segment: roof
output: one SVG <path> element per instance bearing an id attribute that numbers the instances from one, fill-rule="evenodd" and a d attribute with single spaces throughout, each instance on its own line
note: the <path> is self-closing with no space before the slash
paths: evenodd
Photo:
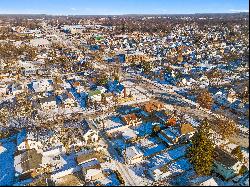
<path id="1" fill-rule="evenodd" d="M 192 132 L 194 132 L 194 129 L 191 124 L 182 124 L 180 127 L 180 134 L 186 134 Z"/>
<path id="2" fill-rule="evenodd" d="M 78 156 L 77 156 L 76 160 L 78 164 L 81 164 L 87 161 L 96 160 L 100 157 L 100 154 L 97 152 L 89 152 L 91 153 L 82 154 Z"/>
<path id="3" fill-rule="evenodd" d="M 121 117 L 123 122 L 126 122 L 124 123 L 128 124 L 132 121 L 135 121 L 139 119 L 133 112 L 132 114 L 128 114 Z"/>
<path id="4" fill-rule="evenodd" d="M 126 157 L 129 159 L 134 159 L 132 158 L 143 156 L 143 155 L 142 151 L 138 148 L 134 146 L 130 146 L 132 147 L 127 147 L 125 151 Z"/>
<path id="5" fill-rule="evenodd" d="M 56 101 L 56 97 L 55 96 L 51 96 L 49 97 L 41 98 L 40 101 L 40 103 L 47 103 L 51 102 Z"/>
<path id="6" fill-rule="evenodd" d="M 131 138 L 136 138 L 137 136 L 137 135 L 134 130 L 133 130 L 129 128 L 125 130 L 126 131 L 122 133 L 123 138 L 126 140 L 133 139 Z"/>
<path id="7" fill-rule="evenodd" d="M 24 152 L 20 154 L 20 158 L 21 158 L 19 163 L 16 163 L 16 165 L 20 165 L 21 167 L 22 168 L 16 167 L 17 172 L 24 173 L 33 169 L 40 168 L 40 164 L 42 163 L 42 154 L 37 152 L 35 149 L 30 149 L 32 150 L 27 150 Z"/>
<path id="8" fill-rule="evenodd" d="M 81 165 L 82 169 L 88 170 L 89 169 L 100 169 L 101 167 L 100 162 L 96 159 L 98 158 L 94 158 L 90 160 L 86 162 L 85 162 L 82 164 Z"/>
<path id="9" fill-rule="evenodd" d="M 143 107 L 146 112 L 151 112 L 157 110 L 164 109 L 164 104 L 160 102 L 156 101 L 149 101 L 151 102 L 147 102 Z"/>
<path id="10" fill-rule="evenodd" d="M 96 90 L 88 92 L 89 96 L 92 96 L 101 94 L 101 91 L 99 90 Z"/>
<path id="11" fill-rule="evenodd" d="M 60 178 L 60 179 L 56 181 L 56 185 L 59 186 L 79 186 L 83 185 L 83 182 L 74 174 L 70 174 L 65 176 L 64 176 Z"/>
<path id="12" fill-rule="evenodd" d="M 195 178 L 190 181 L 191 185 L 207 186 L 218 186 L 217 182 L 215 181 L 213 177 L 207 176 L 203 176 Z"/>
<path id="13" fill-rule="evenodd" d="M 235 165 L 238 161 L 238 160 L 225 151 L 216 146 L 215 149 L 214 159 L 216 162 L 221 164 L 225 166 L 226 167 L 231 167 Z"/>
<path id="14" fill-rule="evenodd" d="M 174 131 L 169 128 L 166 129 L 163 130 L 162 129 L 158 135 L 159 137 L 166 141 L 165 139 L 166 139 L 172 143 L 174 142 L 172 141 L 174 141 L 178 138 L 179 134 L 177 134 L 173 133 L 177 131 Z M 165 138 L 162 138 L 163 137 Z"/>

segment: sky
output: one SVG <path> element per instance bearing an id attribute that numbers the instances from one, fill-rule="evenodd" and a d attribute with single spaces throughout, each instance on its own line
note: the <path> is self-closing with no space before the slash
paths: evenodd
<path id="1" fill-rule="evenodd" d="M 0 0 L 0 14 L 39 14 L 62 15 L 111 15 L 134 14 L 181 14 L 204 13 L 222 13 L 245 12 L 249 12 L 249 0 Z"/>

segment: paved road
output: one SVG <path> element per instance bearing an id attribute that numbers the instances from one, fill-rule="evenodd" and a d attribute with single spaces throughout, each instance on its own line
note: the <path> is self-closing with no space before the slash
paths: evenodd
<path id="1" fill-rule="evenodd" d="M 169 85 L 162 85 L 158 83 L 156 83 L 139 75 L 137 79 L 128 74 L 125 74 L 127 79 L 128 79 L 136 84 L 138 84 L 143 88 L 149 91 L 150 92 L 154 92 L 154 96 L 158 96 L 158 99 L 164 102 L 164 99 L 177 99 L 181 101 L 184 101 L 183 105 L 175 105 L 175 108 L 178 110 L 200 119 L 201 120 L 205 118 L 212 119 L 218 118 L 225 119 L 226 119 L 226 117 L 222 115 L 214 113 L 210 110 L 200 107 L 199 104 L 187 99 L 181 95 L 173 91 L 178 89 L 177 88 L 173 86 Z M 234 143 L 243 147 L 249 147 L 249 140 L 248 137 L 250 136 L 243 133 L 240 133 L 229 138 L 230 142 Z M 169 95 L 163 95 L 167 93 Z M 188 103 L 186 104 L 184 106 L 184 103 Z"/>
<path id="2" fill-rule="evenodd" d="M 107 136 L 102 132 L 96 128 L 96 127 L 91 120 L 87 119 L 86 120 L 88 124 L 89 124 L 90 128 L 99 132 L 99 135 L 102 139 L 108 146 L 108 150 L 110 154 L 114 159 L 111 160 L 116 164 L 118 170 L 122 176 L 125 181 L 126 185 L 129 186 L 139 186 L 130 174 L 127 167 L 123 164 L 122 165 L 123 160 L 118 154 L 116 150 L 115 150 L 113 146 L 109 141 Z"/>

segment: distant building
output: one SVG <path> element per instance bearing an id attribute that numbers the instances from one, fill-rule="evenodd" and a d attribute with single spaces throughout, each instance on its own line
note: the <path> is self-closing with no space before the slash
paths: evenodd
<path id="1" fill-rule="evenodd" d="M 46 39 L 42 38 L 35 38 L 37 39 L 32 39 L 30 42 L 31 45 L 35 47 L 45 47 L 45 48 L 50 46 L 50 42 Z"/>

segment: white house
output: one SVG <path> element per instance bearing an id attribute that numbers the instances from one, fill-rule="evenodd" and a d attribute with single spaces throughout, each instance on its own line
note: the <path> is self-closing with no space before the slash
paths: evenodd
<path id="1" fill-rule="evenodd" d="M 90 129 L 88 129 L 88 130 L 84 132 L 83 138 L 86 144 L 90 143 L 89 142 L 89 141 L 93 142 L 93 143 L 98 141 L 99 139 L 99 137 L 97 131 Z"/>
<path id="2" fill-rule="evenodd" d="M 74 98 L 71 93 L 66 93 L 68 94 L 64 93 L 61 95 L 61 98 L 64 106 L 64 108 L 70 108 L 78 106 L 77 105 L 77 104 L 74 99 Z"/>
<path id="3" fill-rule="evenodd" d="M 55 96 L 48 96 L 50 97 L 43 98 L 39 100 L 41 109 L 44 110 L 49 110 L 57 108 L 56 100 Z"/>
<path id="4" fill-rule="evenodd" d="M 225 180 L 227 180 L 234 177 L 239 174 L 239 172 L 243 164 L 230 154 L 223 150 L 218 147 L 215 147 L 215 151 L 214 164 L 213 171 L 219 174 L 224 177 Z"/>
<path id="5" fill-rule="evenodd" d="M 136 139 L 137 135 L 134 130 L 133 130 L 129 128 L 125 130 L 122 134 L 123 139 L 126 141 L 132 140 Z"/>
<path id="6" fill-rule="evenodd" d="M 143 153 L 138 147 L 132 146 L 131 147 L 127 147 L 123 152 L 124 159 L 127 164 L 134 164 L 142 161 L 143 159 Z"/>
<path id="7" fill-rule="evenodd" d="M 27 133 L 25 129 L 23 129 L 19 134 L 18 132 L 17 139 L 17 150 L 22 151 L 29 149 L 34 149 L 38 151 L 39 152 L 41 151 L 43 147 L 42 143 L 38 140 L 36 140 L 36 138 L 33 133 Z"/>
<path id="8" fill-rule="evenodd" d="M 39 81 L 36 81 L 32 82 L 32 88 L 33 88 L 35 92 L 40 92 L 51 91 L 53 90 L 53 86 L 52 85 L 49 81 L 50 80 L 43 79 Z"/>
<path id="9" fill-rule="evenodd" d="M 30 45 L 34 46 L 35 47 L 49 47 L 50 46 L 50 42 L 46 39 L 42 38 L 35 38 L 37 39 L 33 39 L 30 41 Z"/>
<path id="10" fill-rule="evenodd" d="M 237 100 L 237 96 L 235 91 L 231 88 L 229 91 L 228 95 L 227 96 L 227 100 L 231 103 L 232 103 Z"/>
<path id="11" fill-rule="evenodd" d="M 1 97 L 5 95 L 6 95 L 7 89 L 7 85 L 6 84 L 2 84 L 1 82 L 0 87 L 0 97 Z"/>

